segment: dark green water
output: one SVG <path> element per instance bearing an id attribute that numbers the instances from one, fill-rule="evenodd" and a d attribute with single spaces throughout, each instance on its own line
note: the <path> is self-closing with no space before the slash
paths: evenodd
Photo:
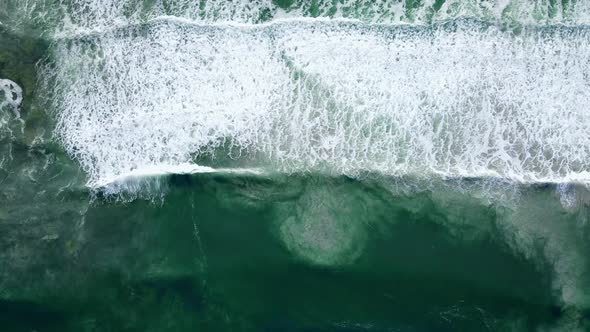
<path id="1" fill-rule="evenodd" d="M 99 121 L 81 131 L 100 133 L 68 141 L 63 137 L 73 132 L 59 117 L 68 114 L 84 119 L 107 118 L 145 98 L 130 119 L 140 121 L 160 114 L 140 116 L 142 110 L 161 107 L 149 84 L 113 95 L 92 94 L 104 82 L 114 82 L 111 88 L 126 88 L 112 72 L 141 81 L 153 78 L 150 63 L 137 44 L 147 49 L 167 39 L 149 40 L 150 34 L 177 37 L 190 49 L 193 34 L 220 44 L 242 31 L 217 35 L 170 22 L 161 30 L 141 26 L 160 13 L 212 22 L 232 6 L 208 12 L 204 1 L 195 12 L 181 2 L 163 1 L 165 12 L 149 13 L 158 2 L 144 1 L 145 6 L 134 15 L 135 2 L 108 2 L 82 7 L 78 1 L 37 1 L 37 8 L 9 0 L 0 6 L 0 76 L 22 87 L 22 104 L 10 105 L 8 89 L 0 92 L 0 331 L 590 331 L 590 201 L 585 177 L 589 161 L 583 152 L 548 169 L 526 169 L 534 175 L 559 177 L 564 164 L 581 174 L 582 181 L 520 182 L 512 178 L 425 174 L 389 174 L 372 169 L 339 175 L 334 155 L 320 156 L 320 167 L 300 167 L 296 160 L 276 159 L 265 149 L 250 151 L 245 144 L 264 142 L 267 123 L 260 122 L 258 135 L 230 138 L 201 154 L 191 150 L 191 162 L 230 170 L 207 173 L 131 177 L 109 184 L 113 187 L 93 188 L 86 184 L 100 181 L 125 158 L 140 165 L 144 156 L 134 156 L 136 144 L 126 144 L 128 137 L 163 145 L 170 155 L 147 149 L 140 151 L 161 163 L 178 162 L 169 127 L 182 133 L 184 121 L 172 122 L 168 118 L 148 123 L 148 135 L 133 136 L 138 125 L 122 126 L 119 133 Z M 543 24 L 561 22 L 570 27 L 534 27 L 523 30 L 529 16 L 511 17 L 515 7 L 506 6 L 496 22 L 492 12 L 480 6 L 468 13 L 493 23 L 476 23 L 472 32 L 485 34 L 490 25 L 502 28 L 483 37 L 502 43 L 526 44 L 526 40 L 547 40 L 545 57 L 589 49 L 582 10 L 574 12 L 576 1 L 548 2 L 531 15 Z M 417 29 L 438 36 L 433 39 L 455 38 L 455 30 L 436 35 L 427 25 L 440 13 L 467 13 L 468 6 L 414 1 L 376 7 L 365 4 L 277 1 L 255 9 L 257 19 L 234 12 L 228 17 L 249 24 L 270 21 L 282 10 L 304 16 L 350 17 L 372 22 L 399 20 L 421 23 Z M 574 72 L 526 77 L 531 86 L 549 76 L 562 97 L 561 106 L 527 95 L 513 104 L 508 98 L 492 105 L 513 111 L 516 119 L 522 107 L 573 108 L 585 102 L 590 64 L 586 53 L 578 55 Z M 295 127 L 314 121 L 313 107 L 324 107 L 332 112 L 349 111 L 362 103 L 342 106 L 332 100 L 344 97 L 338 82 L 325 85 L 323 67 L 313 72 L 314 57 L 300 70 L 295 57 L 287 61 L 295 81 L 308 75 L 309 114 L 292 116 Z M 572 125 L 545 140 L 562 148 L 562 154 L 531 145 L 528 156 L 539 163 L 552 153 L 557 159 L 571 151 L 583 151 L 587 136 L 566 136 L 589 122 L 587 108 L 576 112 L 579 127 Z M 73 22 L 84 28 L 112 23 L 109 15 L 128 17 L 131 32 L 82 32 L 80 38 L 62 25 L 69 10 Z M 335 126 L 310 134 L 309 146 L 349 125 L 359 114 L 329 118 Z M 410 30 L 414 27 L 378 26 L 351 26 L 342 31 L 362 41 L 371 31 Z M 220 81 L 207 81 L 199 91 L 207 101 L 210 91 L 247 96 Z M 156 63 L 164 78 L 171 71 L 193 70 L 183 56 L 174 67 Z M 232 120 L 213 124 L 209 130 L 242 125 L 230 112 L 219 117 Z M 388 133 L 364 126 L 358 133 L 375 145 L 384 144 L 370 134 Z M 228 54 L 211 52 L 201 66 L 215 69 L 215 57 L 233 58 Z M 345 157 L 364 155 L 352 138 Z M 292 26 L 301 30 L 301 40 L 317 46 L 306 27 Z M 256 174 L 238 171 L 251 164 L 264 166 L 264 171 Z M 295 151 L 295 135 L 284 142 L 284 153 Z M 223 63 L 252 70 L 244 59 Z M 336 30 L 319 22 L 312 33 Z M 481 99 L 496 96 L 482 83 Z M 391 161 L 385 157 L 365 160 L 358 165 Z M 534 125 L 555 114 L 540 112 L 539 119 L 528 123 Z M 562 58 L 558 58 L 542 69 L 559 68 Z M 202 106 L 178 90 L 197 111 Z M 571 40 L 572 48 L 560 48 L 559 40 Z M 239 87 L 240 79 L 231 71 L 231 82 Z M 436 107 L 437 99 L 417 95 Z M 415 37 L 392 33 L 392 40 Z M 88 146 L 106 147 L 92 155 Z M 355 93 L 361 94 L 363 82 L 361 76 Z M 470 151 L 457 148 L 458 153 L 457 160 Z M 426 82 L 413 68 L 416 82 Z M 275 165 L 285 160 L 289 172 Z M 161 86 L 184 86 L 171 80 Z M 79 114 L 73 102 L 85 103 Z M 535 134 L 517 126 L 529 139 Z M 569 94 L 567 87 L 580 88 L 577 94 Z M 122 145 L 108 150 L 119 137 Z M 268 76 L 255 83 L 265 87 Z M 507 64 L 523 61 L 516 55 Z M 179 111 L 170 105 L 163 113 Z M 53 36 L 62 29 L 67 36 Z M 366 100 L 384 96 L 376 93 Z M 95 15 L 96 8 L 107 8 Z"/>
<path id="2" fill-rule="evenodd" d="M 80 331 L 173 331 L 184 330 L 351 331 L 370 330 L 379 331 L 530 330 L 571 320 L 583 323 L 582 313 L 562 306 L 552 294 L 552 266 L 534 261 L 511 249 L 502 230 L 505 212 L 461 198 L 447 204 L 435 201 L 430 193 L 407 196 L 392 196 L 381 189 L 343 178 L 288 177 L 274 180 L 213 176 L 196 177 L 174 176 L 169 179 L 171 188 L 163 204 L 138 200 L 127 204 L 96 200 L 90 204 L 85 202 L 86 192 L 66 191 L 48 214 L 19 212 L 20 216 L 39 216 L 38 220 L 13 223 L 3 220 L 4 262 L 3 277 L 2 324 L 7 330 Z M 323 196 L 329 209 L 342 208 L 337 202 L 359 199 L 371 204 L 370 209 L 356 215 L 336 215 L 351 223 L 361 219 L 369 223 L 349 232 L 336 225 L 320 226 L 314 220 L 298 219 L 322 234 L 308 240 L 303 232 L 291 234 L 308 249 L 299 258 L 286 248 L 279 229 L 285 222 L 282 205 L 289 205 L 308 193 L 329 191 L 330 196 Z M 346 247 L 349 236 L 364 247 L 362 256 L 348 263 L 349 253 L 338 248 L 323 248 L 317 241 L 336 241 Z M 337 256 L 346 263 L 342 266 L 324 266 L 315 264 Z M 573 225 L 576 218 L 554 215 L 546 216 Z M 545 189 L 534 192 L 538 202 L 547 201 Z M 368 208 L 360 204 L 352 208 Z"/>

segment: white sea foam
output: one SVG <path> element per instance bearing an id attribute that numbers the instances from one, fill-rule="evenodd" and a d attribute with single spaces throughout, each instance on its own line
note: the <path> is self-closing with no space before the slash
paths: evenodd
<path id="1" fill-rule="evenodd" d="M 587 107 L 590 100 L 590 36 L 585 30 L 557 29 L 545 32 L 528 32 L 518 37 L 500 32 L 497 28 L 470 24 L 454 28 L 396 28 L 345 22 L 288 21 L 264 26 L 204 26 L 161 20 L 151 25 L 57 42 L 53 51 L 53 63 L 44 74 L 45 83 L 56 95 L 54 107 L 58 122 L 56 132 L 67 151 L 77 158 L 89 175 L 89 185 L 94 186 L 137 169 L 191 163 L 195 157 L 203 157 L 223 147 L 236 159 L 249 160 L 258 167 L 284 172 L 315 171 L 355 176 L 363 172 L 375 172 L 391 176 L 496 177 L 518 182 L 571 182 L 590 183 L 590 114 Z"/>
<path id="2" fill-rule="evenodd" d="M 8 161 L 12 160 L 12 142 L 15 137 L 15 133 L 22 132 L 24 123 L 20 117 L 19 109 L 23 99 L 22 88 L 13 81 L 6 79 L 0 79 L 0 169 L 2 169 Z"/>
<path id="3" fill-rule="evenodd" d="M 361 256 L 368 240 L 369 224 L 374 221 L 370 218 L 375 215 L 374 198 L 350 185 L 340 185 L 328 186 L 312 184 L 308 186 L 296 200 L 287 201 L 278 205 L 276 218 L 278 225 L 278 232 L 286 247 L 298 257 L 313 264 L 328 266 L 349 265 Z"/>
<path id="4" fill-rule="evenodd" d="M 22 102 L 23 98 L 22 93 L 22 89 L 19 85 L 12 81 L 7 79 L 0 79 L 0 111 L 6 107 L 10 107 L 14 112 L 18 112 L 18 108 Z"/>
<path id="5" fill-rule="evenodd" d="M 20 115 L 19 108 L 23 99 L 22 88 L 13 81 L 6 79 L 0 79 L 0 139 L 4 138 L 7 135 L 12 136 L 12 131 L 10 128 L 10 122 L 14 120 L 20 120 Z"/>

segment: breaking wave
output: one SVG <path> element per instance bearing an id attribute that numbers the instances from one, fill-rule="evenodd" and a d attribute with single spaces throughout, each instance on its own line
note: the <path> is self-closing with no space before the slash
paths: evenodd
<path id="1" fill-rule="evenodd" d="M 553 182 L 590 183 L 590 114 L 586 111 L 590 96 L 590 32 L 584 28 L 550 27 L 526 30 L 519 36 L 503 33 L 497 26 L 470 21 L 459 21 L 428 27 L 400 27 L 328 20 L 293 20 L 258 26 L 207 25 L 163 18 L 149 24 L 55 42 L 50 63 L 44 69 L 45 86 L 55 95 L 52 107 L 58 120 L 56 133 L 66 150 L 77 158 L 88 175 L 90 187 L 139 169 L 191 163 L 223 154 L 235 164 L 283 172 L 316 172 L 354 176 L 369 173 L 397 176 L 456 178 L 489 177 L 524 183 Z"/>

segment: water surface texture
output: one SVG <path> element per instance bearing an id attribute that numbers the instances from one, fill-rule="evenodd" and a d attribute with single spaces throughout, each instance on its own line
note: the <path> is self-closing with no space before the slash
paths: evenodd
<path id="1" fill-rule="evenodd" d="M 590 2 L 582 0 L 257 0 L 253 1 L 193 0 L 1 0 L 0 5 L 0 331 L 586 331 L 590 329 Z"/>

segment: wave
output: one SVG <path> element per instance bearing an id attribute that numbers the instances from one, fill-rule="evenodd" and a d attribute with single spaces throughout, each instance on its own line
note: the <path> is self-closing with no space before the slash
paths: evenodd
<path id="1" fill-rule="evenodd" d="M 125 182 L 152 177 L 156 177 L 168 175 L 202 174 L 209 173 L 229 174 L 252 175 L 265 175 L 261 170 L 253 168 L 215 168 L 193 164 L 179 164 L 177 165 L 155 165 L 133 170 L 127 173 L 121 174 L 115 177 L 107 179 L 95 185 L 95 189 L 106 188 L 125 183 Z"/>
<path id="2" fill-rule="evenodd" d="M 439 221 L 460 236 L 502 236 L 511 251 L 540 264 L 551 264 L 553 290 L 560 303 L 578 308 L 588 308 L 586 250 L 579 232 L 588 200 L 587 190 L 571 183 L 590 184 L 590 114 L 586 111 L 590 96 L 590 30 L 580 26 L 545 26 L 522 29 L 519 34 L 507 33 L 502 26 L 481 21 L 461 20 L 425 26 L 365 23 L 361 21 L 273 17 L 260 24 L 247 21 L 209 23 L 192 18 L 170 17 L 141 18 L 141 24 L 125 19 L 102 29 L 96 20 L 113 23 L 113 15 L 99 15 L 86 21 L 89 30 L 72 30 L 53 41 L 47 63 L 41 67 L 40 80 L 56 121 L 55 135 L 67 152 L 78 161 L 88 177 L 88 187 L 120 197 L 146 187 L 163 196 L 161 175 L 202 173 L 255 175 L 307 173 L 357 177 L 378 173 L 380 186 L 397 187 L 396 179 L 411 178 L 414 186 L 450 179 L 485 179 L 502 182 L 497 188 L 449 191 L 444 186 L 428 192 L 434 203 L 453 210 Z M 375 197 L 363 196 L 364 188 L 347 198 L 341 194 L 353 189 L 316 185 L 306 187 L 277 208 L 278 234 L 288 250 L 310 263 L 323 266 L 347 265 L 359 259 L 369 242 L 370 213 Z M 511 184 L 556 183 L 556 191 L 527 187 L 517 209 L 488 203 L 489 195 L 505 196 Z M 477 206 L 489 206 L 494 216 L 487 225 L 475 225 L 465 212 L 472 199 Z M 418 209 L 431 210 L 432 205 L 418 200 L 399 203 Z M 93 1 L 79 16 L 94 12 Z M 244 194 L 254 201 L 260 197 L 257 191 Z M 191 181 L 190 177 L 170 177 L 176 181 Z M 363 218 L 355 219 L 351 210 L 360 211 Z M 258 200 L 267 204 L 268 192 Z"/>
<path id="3" fill-rule="evenodd" d="M 590 96 L 590 33 L 585 29 L 558 27 L 530 30 L 516 37 L 496 27 L 467 20 L 428 27 L 375 26 L 356 22 L 293 20 L 260 26 L 214 26 L 187 24 L 172 20 L 161 20 L 150 24 L 54 42 L 51 62 L 44 67 L 42 79 L 54 100 L 52 107 L 57 120 L 56 134 L 67 151 L 78 160 L 89 176 L 90 187 L 120 175 L 158 165 L 180 165 L 222 154 L 230 164 L 283 172 L 318 172 L 356 176 L 366 171 L 392 176 L 498 178 L 525 183 L 589 183 L 590 117 L 586 109 Z"/>
<path id="4" fill-rule="evenodd" d="M 287 18 L 318 17 L 354 19 L 369 23 L 412 24 L 428 24 L 461 18 L 470 18 L 496 23 L 507 29 L 519 29 L 524 25 L 564 24 L 577 25 L 590 23 L 590 3 L 583 1 L 517 0 L 478 1 L 446 0 L 401 1 L 387 0 L 370 1 L 364 0 L 320 0 L 316 1 L 296 0 L 269 0 L 235 1 L 204 0 L 200 1 L 185 0 L 28 0 L 4 0 L 0 6 L 0 23 L 17 31 L 34 32 L 50 36 L 60 33 L 101 29 L 117 26 L 144 23 L 161 16 L 175 16 L 205 23 L 222 22 L 234 22 L 257 24 Z"/>

